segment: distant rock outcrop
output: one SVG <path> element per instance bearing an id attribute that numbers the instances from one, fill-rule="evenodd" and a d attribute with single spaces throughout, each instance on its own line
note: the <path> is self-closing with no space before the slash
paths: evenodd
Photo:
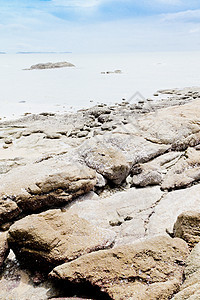
<path id="1" fill-rule="evenodd" d="M 27 70 L 43 69 L 52 69 L 57 68 L 70 67 L 74 67 L 76 66 L 68 62 L 59 62 L 53 63 L 49 62 L 47 63 L 41 63 L 34 65 L 33 65 L 28 69 L 24 69 Z"/>

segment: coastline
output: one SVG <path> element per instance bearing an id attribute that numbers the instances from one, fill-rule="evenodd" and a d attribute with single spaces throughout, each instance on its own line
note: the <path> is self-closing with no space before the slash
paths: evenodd
<path id="1" fill-rule="evenodd" d="M 139 295 L 141 299 L 152 298 L 166 299 L 173 296 L 178 300 L 180 287 L 180 296 L 188 291 L 182 283 L 184 270 L 190 257 L 190 251 L 199 247 L 200 233 L 197 229 L 200 186 L 199 167 L 200 156 L 199 149 L 200 88 L 193 88 L 161 90 L 155 93 L 160 100 L 145 99 L 140 97 L 136 103 L 130 103 L 126 101 L 115 105 L 100 104 L 87 109 L 82 109 L 75 113 L 59 115 L 54 113 L 31 114 L 19 119 L 1 122 L 0 147 L 0 198 L 0 253 L 1 275 L 0 286 L 3 299 L 12 298 L 19 299 L 24 297 L 45 299 L 63 297 L 84 297 L 84 299 L 119 299 L 125 299 Z M 123 287 L 121 281 L 122 271 L 125 280 Z M 88 282 L 86 286 L 79 276 Z M 57 279 L 63 284 L 57 286 Z M 147 268 L 142 264 L 146 260 Z M 190 282 L 186 272 L 186 279 Z"/>

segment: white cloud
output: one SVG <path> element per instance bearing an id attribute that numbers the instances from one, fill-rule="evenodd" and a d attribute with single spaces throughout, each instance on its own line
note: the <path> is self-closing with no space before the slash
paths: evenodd
<path id="1" fill-rule="evenodd" d="M 165 21 L 186 22 L 191 22 L 193 23 L 200 22 L 200 9 L 196 10 L 190 10 L 174 13 L 166 14 L 162 15 L 162 20 Z"/>

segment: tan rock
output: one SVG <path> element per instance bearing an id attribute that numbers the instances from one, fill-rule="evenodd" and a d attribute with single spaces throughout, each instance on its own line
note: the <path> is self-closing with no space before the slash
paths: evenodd
<path id="1" fill-rule="evenodd" d="M 49 210 L 49 211 L 36 215 L 30 215 L 16 222 L 10 227 L 8 240 L 11 247 L 19 259 L 24 261 L 28 264 L 33 265 L 38 265 L 46 268 L 58 265 L 67 261 L 70 261 L 84 254 L 97 250 L 107 248 L 113 244 L 115 239 L 115 235 L 112 231 L 98 228 L 92 225 L 87 221 L 67 212 L 62 212 L 59 210 Z"/>
<path id="2" fill-rule="evenodd" d="M 130 170 L 130 166 L 122 152 L 108 145 L 108 146 L 103 145 L 100 141 L 94 142 L 86 142 L 84 146 L 81 146 L 80 153 L 84 160 L 87 165 L 88 166 L 94 169 L 101 174 L 106 178 L 112 181 L 117 184 L 120 184 L 127 176 Z"/>
<path id="3" fill-rule="evenodd" d="M 1 182 L 0 191 L 0 197 L 10 197 L 14 198 L 19 207 L 24 211 L 34 211 L 61 204 L 70 201 L 77 196 L 85 193 L 93 189 L 93 188 L 96 183 L 96 175 L 94 171 L 85 166 L 83 166 L 77 163 L 70 163 L 61 158 L 51 159 L 43 161 L 39 163 L 29 164 L 28 165 L 11 170 L 8 174 L 2 174 L 0 178 Z"/>
<path id="4" fill-rule="evenodd" d="M 188 257 L 186 261 L 186 267 L 184 271 L 185 275 L 185 280 L 182 286 L 181 285 L 181 290 L 179 293 L 175 295 L 173 299 L 178 300 L 187 300 L 185 299 L 195 300 L 200 298 L 200 243 L 198 243 L 193 249 Z"/>
<path id="5" fill-rule="evenodd" d="M 10 221 L 15 218 L 19 215 L 21 211 L 18 206 L 15 202 L 9 199 L 5 200 L 0 200 L 0 225 L 1 225 L 5 223 Z"/>
<path id="6" fill-rule="evenodd" d="M 166 190 L 177 188 L 185 187 L 196 181 L 200 181 L 200 151 L 198 151 L 193 148 L 189 148 L 185 153 L 179 160 L 168 172 L 166 176 L 165 176 L 161 186 L 163 190 L 168 189 Z"/>
<path id="7" fill-rule="evenodd" d="M 180 106 L 175 106 L 161 109 L 155 112 L 157 113 L 152 113 L 145 117 L 138 120 L 138 126 L 143 132 L 145 137 L 149 140 L 155 143 L 159 143 L 168 144 L 172 145 L 172 149 L 176 149 L 177 150 L 181 149 L 185 149 L 189 146 L 193 146 L 198 144 L 200 140 L 200 126 L 199 122 L 200 112 L 200 100 L 195 100 L 187 104 Z"/>
<path id="8" fill-rule="evenodd" d="M 146 224 L 150 215 L 154 212 L 154 208 L 156 204 L 162 198 L 164 194 L 157 185 L 154 187 L 149 187 L 141 189 L 131 188 L 125 191 L 118 192 L 109 197 L 96 199 L 92 199 L 88 196 L 84 198 L 84 201 L 78 201 L 71 203 L 70 207 L 65 207 L 72 213 L 78 214 L 78 216 L 87 220 L 96 226 L 111 229 L 115 231 L 117 235 L 115 245 L 131 243 L 138 239 L 144 238 L 146 235 Z"/>
<path id="9" fill-rule="evenodd" d="M 7 233 L 0 233 L 0 267 L 1 267 L 4 261 L 9 253 L 9 249 L 7 239 Z"/>
<path id="10" fill-rule="evenodd" d="M 100 251 L 83 256 L 72 262 L 64 264 L 55 268 L 50 274 L 51 277 L 78 283 L 88 282 L 92 285 L 100 288 L 100 290 L 105 292 L 113 299 L 119 300 L 128 299 L 138 299 L 142 300 L 151 299 L 168 299 L 177 291 L 182 280 L 183 265 L 188 254 L 188 249 L 187 245 L 183 240 L 177 239 L 172 239 L 168 237 L 158 237 L 131 245 L 123 246 L 108 250 Z"/>
<path id="11" fill-rule="evenodd" d="M 138 163 L 142 163 L 148 161 L 157 156 L 167 151 L 170 147 L 165 145 L 157 144 L 152 143 L 146 140 L 142 137 L 138 135 L 134 135 L 130 132 L 124 132 L 124 134 L 115 132 L 116 133 L 105 134 L 102 136 L 95 137 L 81 145 L 79 151 L 80 155 L 88 166 L 94 169 L 108 179 L 112 181 L 117 184 L 120 184 L 127 176 L 132 166 Z"/>
<path id="12" fill-rule="evenodd" d="M 175 237 L 178 237 L 183 239 L 191 246 L 189 247 L 194 247 L 199 241 L 200 243 L 200 211 L 186 211 L 188 212 L 183 212 L 182 214 L 178 216 L 176 223 L 174 225 L 173 232 Z"/>

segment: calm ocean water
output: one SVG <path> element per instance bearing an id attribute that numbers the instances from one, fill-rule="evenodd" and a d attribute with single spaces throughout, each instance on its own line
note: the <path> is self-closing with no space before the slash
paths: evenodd
<path id="1" fill-rule="evenodd" d="M 1 108 L 0 113 L 0 117 L 15 118 L 28 112 L 45 112 L 50 111 L 63 113 L 64 112 L 90 106 L 100 102 L 109 103 L 121 102 L 122 98 L 129 99 L 134 93 L 138 91 L 146 97 L 151 97 L 154 92 L 158 89 L 173 88 L 180 88 L 190 86 L 200 86 L 200 52 L 186 52 L 178 53 L 171 52 L 163 53 L 102 54 L 14 54 L 0 55 L 0 102 Z M 23 69 L 37 63 L 53 62 L 68 61 L 75 64 L 76 68 L 67 68 L 47 70 L 40 70 L 24 71 Z M 100 73 L 104 71 L 113 71 L 118 69 L 122 70 L 122 74 L 114 74 L 104 75 Z"/>

